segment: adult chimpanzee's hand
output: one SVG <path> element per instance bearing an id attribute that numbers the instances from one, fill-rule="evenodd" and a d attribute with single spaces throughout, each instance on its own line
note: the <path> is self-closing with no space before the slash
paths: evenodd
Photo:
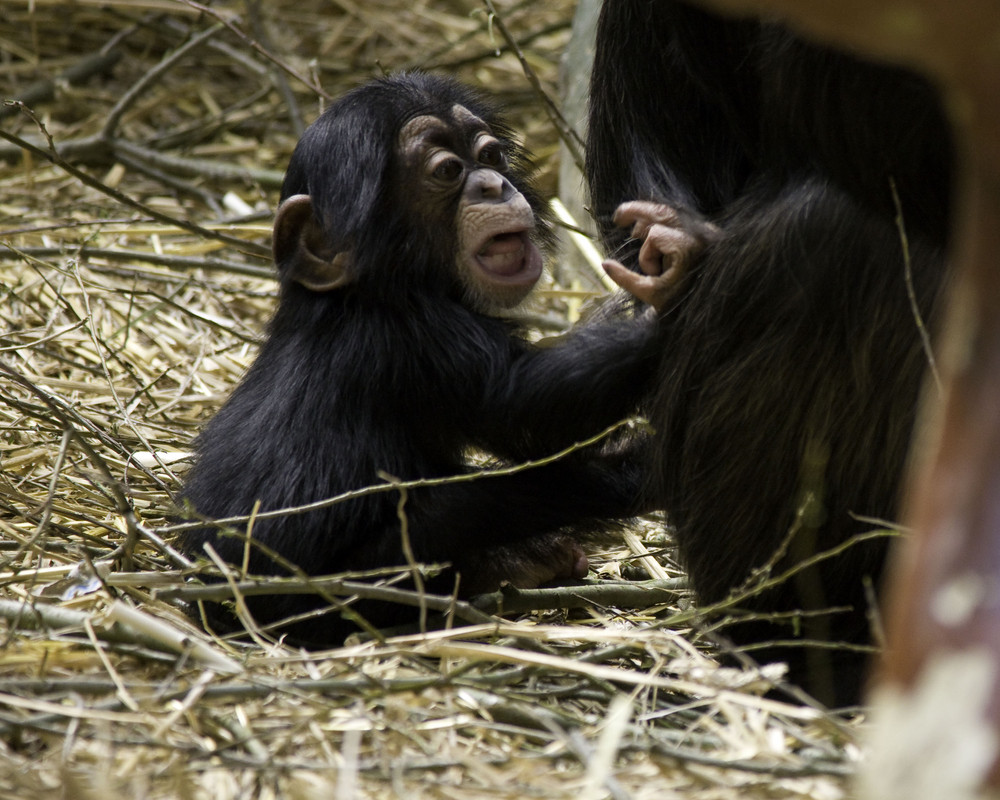
<path id="1" fill-rule="evenodd" d="M 720 231 L 717 227 L 703 220 L 696 220 L 667 205 L 648 201 L 631 201 L 618 206 L 614 216 L 614 223 L 620 227 L 632 226 L 631 237 L 643 240 L 637 261 L 643 274 L 633 272 L 619 262 L 609 259 L 602 263 L 605 271 L 617 284 L 640 300 L 660 311 L 679 292 L 691 262 Z"/>

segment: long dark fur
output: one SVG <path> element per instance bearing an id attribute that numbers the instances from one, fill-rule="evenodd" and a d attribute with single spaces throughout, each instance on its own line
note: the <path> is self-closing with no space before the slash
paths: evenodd
<path id="1" fill-rule="evenodd" d="M 703 603 L 721 600 L 767 560 L 795 532 L 774 573 L 875 526 L 855 516 L 893 519 L 926 360 L 905 281 L 910 269 L 921 316 L 928 325 L 935 319 L 948 227 L 951 151 L 946 125 L 931 88 L 909 73 L 865 63 L 801 41 L 778 25 L 724 18 L 672 0 L 612 0 L 603 8 L 592 88 L 588 168 L 594 205 L 611 248 L 621 248 L 623 235 L 609 226 L 611 212 L 624 199 L 660 200 L 711 219 L 723 232 L 696 263 L 685 294 L 662 316 L 658 389 L 649 413 L 656 433 L 651 494 L 669 513 L 684 561 Z M 866 580 L 878 581 L 886 544 L 882 541 L 860 545 L 745 605 L 766 612 L 844 608 L 849 610 L 812 619 L 733 626 L 726 632 L 742 643 L 813 638 L 864 644 L 870 641 Z M 866 658 L 843 648 L 806 653 L 795 646 L 756 654 L 791 661 L 794 675 L 827 699 L 854 700 Z M 907 265 L 895 220 L 894 182 L 902 207 L 912 261 Z"/>

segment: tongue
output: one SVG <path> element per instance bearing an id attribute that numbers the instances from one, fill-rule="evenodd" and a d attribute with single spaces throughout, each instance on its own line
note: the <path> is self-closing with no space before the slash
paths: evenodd
<path id="1" fill-rule="evenodd" d="M 521 234 L 515 233 L 499 235 L 490 239 L 477 255 L 480 262 L 487 271 L 501 275 L 514 275 L 522 269 L 525 256 L 525 249 Z"/>

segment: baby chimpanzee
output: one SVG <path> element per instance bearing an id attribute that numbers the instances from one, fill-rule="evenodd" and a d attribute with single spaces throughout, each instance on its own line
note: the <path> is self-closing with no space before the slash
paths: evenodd
<path id="1" fill-rule="evenodd" d="M 333 104 L 307 132 L 291 157 L 274 226 L 273 251 L 281 282 L 280 302 L 256 362 L 197 441 L 197 460 L 180 499 L 205 521 L 299 506 L 382 482 L 384 474 L 406 481 L 468 473 L 466 454 L 476 448 L 509 465 L 548 456 L 597 433 L 632 411 L 653 367 L 653 320 L 641 316 L 584 326 L 553 347 L 529 344 L 515 324 L 493 315 L 520 303 L 539 279 L 550 238 L 544 207 L 528 176 L 526 158 L 493 104 L 453 81 L 424 74 L 402 74 L 363 85 Z M 407 490 L 402 513 L 413 554 L 419 562 L 453 565 L 430 587 L 451 592 L 457 574 L 462 595 L 495 589 L 503 580 L 522 587 L 587 573 L 582 538 L 640 510 L 641 463 L 620 441 L 615 447 L 590 446 L 548 464 L 508 474 Z M 313 575 L 405 565 L 398 491 L 384 491 L 313 510 L 259 519 L 251 527 L 250 573 L 286 574 L 267 551 Z M 354 628 L 335 611 L 288 628 L 293 639 L 306 644 L 335 643 Z M 242 563 L 247 539 L 208 524 L 185 538 L 194 553 L 207 542 L 232 565 Z M 315 596 L 290 595 L 252 601 L 248 606 L 259 624 L 322 606 Z M 353 607 L 376 626 L 401 620 L 400 608 L 371 603 Z M 233 628 L 236 617 L 215 608 L 213 623 Z"/>

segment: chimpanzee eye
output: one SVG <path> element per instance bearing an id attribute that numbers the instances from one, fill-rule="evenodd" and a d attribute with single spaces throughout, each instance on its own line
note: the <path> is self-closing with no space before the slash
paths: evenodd
<path id="1" fill-rule="evenodd" d="M 498 140 L 489 140 L 480 148 L 477 159 L 480 163 L 493 168 L 502 168 L 506 166 L 506 158 L 502 147 Z"/>
<path id="2" fill-rule="evenodd" d="M 461 161 L 456 158 L 448 158 L 443 160 L 434 167 L 431 174 L 434 179 L 444 182 L 455 182 L 462 174 L 464 167 Z"/>

